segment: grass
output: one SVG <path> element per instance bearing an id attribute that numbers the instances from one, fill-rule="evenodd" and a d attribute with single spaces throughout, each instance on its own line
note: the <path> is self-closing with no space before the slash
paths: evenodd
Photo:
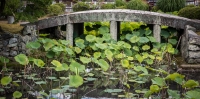
<path id="1" fill-rule="evenodd" d="M 1 30 L 15 34 L 17 34 L 21 33 L 21 32 L 23 28 L 23 26 L 20 26 L 20 23 L 14 24 L 7 24 L 7 21 L 0 21 L 0 28 Z"/>

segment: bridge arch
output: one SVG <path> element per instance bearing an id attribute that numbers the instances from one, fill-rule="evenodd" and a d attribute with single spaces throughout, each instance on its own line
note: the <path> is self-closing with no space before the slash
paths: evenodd
<path id="1" fill-rule="evenodd" d="M 52 17 L 46 19 L 40 20 L 32 24 L 37 26 L 39 30 L 40 29 L 43 29 L 57 26 L 62 25 L 66 25 L 67 31 L 66 39 L 71 41 L 71 44 L 73 44 L 73 35 L 74 31 L 78 30 L 78 32 L 83 32 L 83 23 L 85 22 L 104 21 L 110 21 L 110 32 L 113 39 L 117 40 L 117 34 L 120 22 L 123 21 L 143 22 L 147 24 L 151 24 L 155 25 L 153 27 L 154 38 L 155 37 L 159 43 L 160 41 L 160 33 L 161 29 L 160 27 L 161 25 L 165 25 L 171 27 L 179 29 L 185 29 L 185 25 L 189 25 L 197 29 L 198 30 L 200 30 L 200 20 L 193 20 L 186 18 L 181 17 L 172 15 L 159 13 L 153 12 L 136 10 L 120 9 L 109 9 L 105 10 L 95 10 L 76 12 L 58 16 Z"/>

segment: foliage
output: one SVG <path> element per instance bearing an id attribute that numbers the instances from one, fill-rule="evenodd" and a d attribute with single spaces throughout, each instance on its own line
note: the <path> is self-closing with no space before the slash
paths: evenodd
<path id="1" fill-rule="evenodd" d="M 148 10 L 148 5 L 145 1 L 141 0 L 132 0 L 128 2 L 127 5 L 127 9 L 138 10 Z"/>
<path id="2" fill-rule="evenodd" d="M 104 3 L 101 7 L 101 9 L 114 9 L 115 8 L 115 4 L 109 3 L 105 4 Z"/>
<path id="3" fill-rule="evenodd" d="M 125 6 L 123 7 L 126 7 L 126 1 L 122 0 L 115 0 L 115 5 L 117 8 Z"/>
<path id="4" fill-rule="evenodd" d="M 184 17 L 192 19 L 200 19 L 200 7 L 198 6 L 194 6 L 196 7 L 185 7 L 181 9 L 178 13 L 178 15 Z"/>
<path id="5" fill-rule="evenodd" d="M 153 6 L 151 10 L 151 11 L 156 12 L 159 10 L 157 6 Z"/>
<path id="6" fill-rule="evenodd" d="M 59 5 L 53 4 L 54 5 L 50 5 L 48 8 L 48 13 L 51 15 L 58 15 L 63 13 L 62 9 Z"/>
<path id="7" fill-rule="evenodd" d="M 87 4 L 83 2 L 80 1 L 78 2 L 77 3 L 73 5 L 73 10 L 74 12 L 81 11 L 89 10 L 90 8 L 91 7 Z"/>
<path id="8" fill-rule="evenodd" d="M 156 4 L 158 8 L 159 9 L 163 11 L 164 12 L 168 12 L 179 11 L 181 8 L 185 7 L 186 0 L 158 0 Z"/>
<path id="9" fill-rule="evenodd" d="M 63 12 L 65 11 L 66 7 L 64 3 L 57 3 L 54 5 L 57 5 L 61 7 Z"/>
<path id="10" fill-rule="evenodd" d="M 16 16 L 14 15 L 18 12 L 17 11 L 21 6 L 21 1 L 19 0 L 6 0 L 6 2 L 5 7 L 3 12 L 7 15 L 11 15 Z"/>
<path id="11" fill-rule="evenodd" d="M 48 10 L 47 12 L 48 5 L 49 7 L 52 3 L 52 0 L 27 0 L 27 2 L 32 2 L 30 3 L 29 3 L 25 6 L 27 7 L 23 7 L 20 9 L 24 11 L 22 12 L 20 12 L 16 14 L 17 19 L 15 19 L 19 21 L 20 20 L 32 22 L 36 21 L 37 19 L 47 14 Z"/>

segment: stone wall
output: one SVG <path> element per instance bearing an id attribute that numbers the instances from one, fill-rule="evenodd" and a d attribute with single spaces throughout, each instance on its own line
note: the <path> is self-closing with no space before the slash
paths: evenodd
<path id="1" fill-rule="evenodd" d="M 0 56 L 3 56 L 11 59 L 15 56 L 21 53 L 26 54 L 27 52 L 26 47 L 26 43 L 32 41 L 36 40 L 37 39 L 37 35 L 35 29 L 36 31 L 36 26 L 34 25 L 29 25 L 25 26 L 22 32 L 20 33 L 22 34 L 14 34 L 4 31 L 1 30 L 0 33 Z"/>
<path id="2" fill-rule="evenodd" d="M 192 63 L 190 64 L 196 63 L 200 63 L 200 36 L 196 34 L 196 30 L 195 28 L 188 25 L 187 25 L 185 29 L 185 32 L 182 37 L 181 44 L 181 52 L 182 56 L 185 60 L 188 63 Z"/>

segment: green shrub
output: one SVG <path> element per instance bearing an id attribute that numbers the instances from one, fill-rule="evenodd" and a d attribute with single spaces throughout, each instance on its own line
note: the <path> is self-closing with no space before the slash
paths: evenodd
<path id="1" fill-rule="evenodd" d="M 145 2 L 141 0 L 132 0 L 127 3 L 127 7 L 128 9 L 139 10 L 148 10 L 148 4 Z"/>
<path id="2" fill-rule="evenodd" d="M 115 6 L 117 7 L 126 6 L 126 2 L 123 0 L 115 0 Z"/>
<path id="3" fill-rule="evenodd" d="M 19 9 L 21 5 L 21 4 L 20 0 L 6 0 L 5 8 L 3 12 L 7 15 L 15 15 L 16 12 L 17 14 L 17 9 Z"/>
<path id="4" fill-rule="evenodd" d="M 155 4 L 159 7 L 157 8 L 161 10 L 164 12 L 169 12 L 178 11 L 182 8 L 186 6 L 185 5 L 186 1 L 184 0 L 157 0 L 159 1 Z"/>
<path id="5" fill-rule="evenodd" d="M 62 13 L 63 13 L 62 9 L 59 5 L 53 4 L 54 5 L 50 5 L 48 8 L 48 14 L 53 15 L 58 15 Z"/>
<path id="6" fill-rule="evenodd" d="M 180 16 L 192 19 L 200 19 L 200 7 L 196 6 L 198 7 L 194 6 L 196 7 L 186 7 L 181 9 L 178 14 Z"/>
<path id="7" fill-rule="evenodd" d="M 57 5 L 61 7 L 63 12 L 65 11 L 65 7 L 66 7 L 64 3 L 58 3 L 54 4 Z"/>
<path id="8" fill-rule="evenodd" d="M 127 7 L 125 6 L 120 6 L 118 7 L 114 8 L 116 9 L 127 9 Z"/>
<path id="9" fill-rule="evenodd" d="M 108 4 L 103 4 L 101 7 L 101 9 L 114 9 L 115 8 L 115 4 L 107 3 Z"/>
<path id="10" fill-rule="evenodd" d="M 156 12 L 159 10 L 157 6 L 153 6 L 151 9 L 151 11 Z"/>
<path id="11" fill-rule="evenodd" d="M 77 3 L 73 5 L 73 10 L 74 12 L 81 11 L 89 10 L 90 8 L 90 6 L 89 5 L 84 3 L 84 2 L 79 1 L 78 3 L 77 1 Z"/>

